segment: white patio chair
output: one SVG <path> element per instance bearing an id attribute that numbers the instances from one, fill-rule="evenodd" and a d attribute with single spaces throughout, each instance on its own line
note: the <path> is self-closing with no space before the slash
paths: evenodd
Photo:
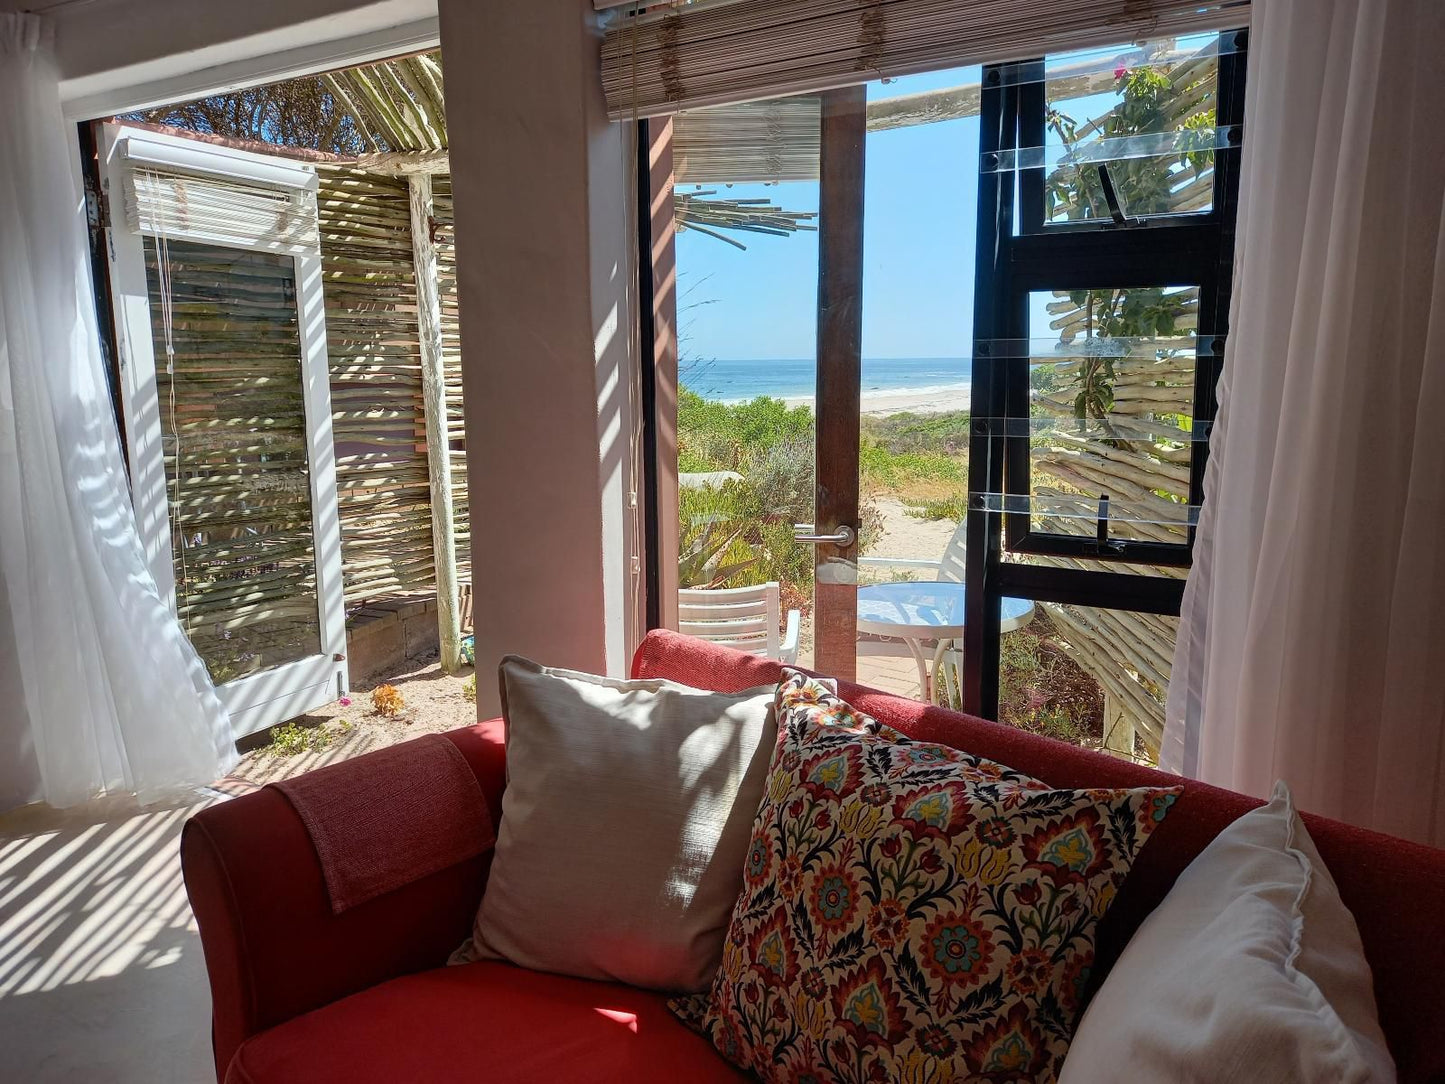
<path id="1" fill-rule="evenodd" d="M 801 615 L 797 609 L 788 610 L 786 630 L 780 638 L 780 586 L 776 580 L 753 586 L 729 589 L 682 589 L 678 591 L 679 613 L 679 629 L 682 633 L 786 663 L 795 663 L 797 658 Z"/>
<path id="2" fill-rule="evenodd" d="M 923 574 L 908 577 L 916 580 L 964 582 L 966 569 L 966 519 L 960 520 L 938 560 L 895 558 L 884 556 L 864 556 L 859 559 L 859 567 L 882 568 L 897 568 L 913 570 Z"/>

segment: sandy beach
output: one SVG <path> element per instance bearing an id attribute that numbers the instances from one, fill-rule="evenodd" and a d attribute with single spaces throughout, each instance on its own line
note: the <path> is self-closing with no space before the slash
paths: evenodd
<path id="1" fill-rule="evenodd" d="M 968 384 L 882 391 L 864 389 L 861 395 L 861 414 L 871 416 L 885 416 L 900 413 L 927 414 L 969 410 L 971 390 Z M 784 399 L 789 408 L 804 405 L 814 407 L 814 396 L 797 396 Z"/>
<path id="2" fill-rule="evenodd" d="M 867 556 L 936 561 L 940 558 L 956 528 L 956 523 L 945 520 L 927 521 L 910 515 L 904 503 L 894 497 L 874 496 L 868 500 L 880 515 L 883 529 L 881 537 L 868 551 Z M 875 579 L 893 579 L 896 573 L 906 574 L 907 578 L 934 579 L 933 572 L 880 569 Z"/>

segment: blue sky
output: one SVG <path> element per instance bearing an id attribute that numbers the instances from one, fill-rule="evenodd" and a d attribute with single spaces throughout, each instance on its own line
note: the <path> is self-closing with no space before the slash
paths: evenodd
<path id="1" fill-rule="evenodd" d="M 966 358 L 971 352 L 979 120 L 974 117 L 868 134 L 866 152 L 863 353 L 864 358 Z M 677 241 L 680 347 L 683 361 L 813 358 L 816 347 L 817 235 L 806 231 L 780 238 L 754 234 L 734 234 L 748 246 L 746 252 L 697 232 L 683 231 Z M 790 211 L 818 210 L 817 182 L 791 182 L 775 185 L 716 186 L 718 194 L 736 198 L 766 198 Z M 981 70 L 972 66 L 868 85 L 870 101 L 978 81 Z M 1112 105 L 1113 95 L 1094 95 L 1064 105 L 1077 116 L 1093 116 Z M 1041 303 L 1034 306 L 1034 327 L 1046 326 L 1048 317 Z"/>
<path id="2" fill-rule="evenodd" d="M 864 357 L 958 357 L 970 354 L 978 128 L 977 117 L 870 134 L 866 139 Z M 678 237 L 679 319 L 683 356 L 702 359 L 804 358 L 814 354 L 817 275 L 817 237 L 805 232 L 784 238 L 746 234 L 737 236 L 749 247 L 744 252 L 705 235 L 685 231 Z M 718 191 L 734 198 L 766 197 L 789 210 L 818 210 L 817 182 L 792 182 L 772 186 L 740 185 Z M 978 81 L 978 68 L 932 73 L 869 86 L 869 98 L 894 96 Z"/>

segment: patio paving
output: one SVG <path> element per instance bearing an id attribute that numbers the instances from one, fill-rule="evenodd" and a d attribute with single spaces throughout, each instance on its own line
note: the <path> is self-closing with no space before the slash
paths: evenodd
<path id="1" fill-rule="evenodd" d="M 857 683 L 909 698 L 920 698 L 917 666 L 911 658 L 874 657 L 860 657 L 857 661 Z"/>

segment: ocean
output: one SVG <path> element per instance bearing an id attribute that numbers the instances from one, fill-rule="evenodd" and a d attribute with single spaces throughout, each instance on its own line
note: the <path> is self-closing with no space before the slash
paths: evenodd
<path id="1" fill-rule="evenodd" d="M 684 360 L 679 364 L 679 378 L 684 387 L 707 399 L 729 402 L 746 401 L 759 396 L 782 398 L 811 398 L 815 393 L 816 361 L 809 359 Z M 862 393 L 921 393 L 938 391 L 963 392 L 970 385 L 971 361 L 967 358 L 864 358 L 862 365 Z"/>

